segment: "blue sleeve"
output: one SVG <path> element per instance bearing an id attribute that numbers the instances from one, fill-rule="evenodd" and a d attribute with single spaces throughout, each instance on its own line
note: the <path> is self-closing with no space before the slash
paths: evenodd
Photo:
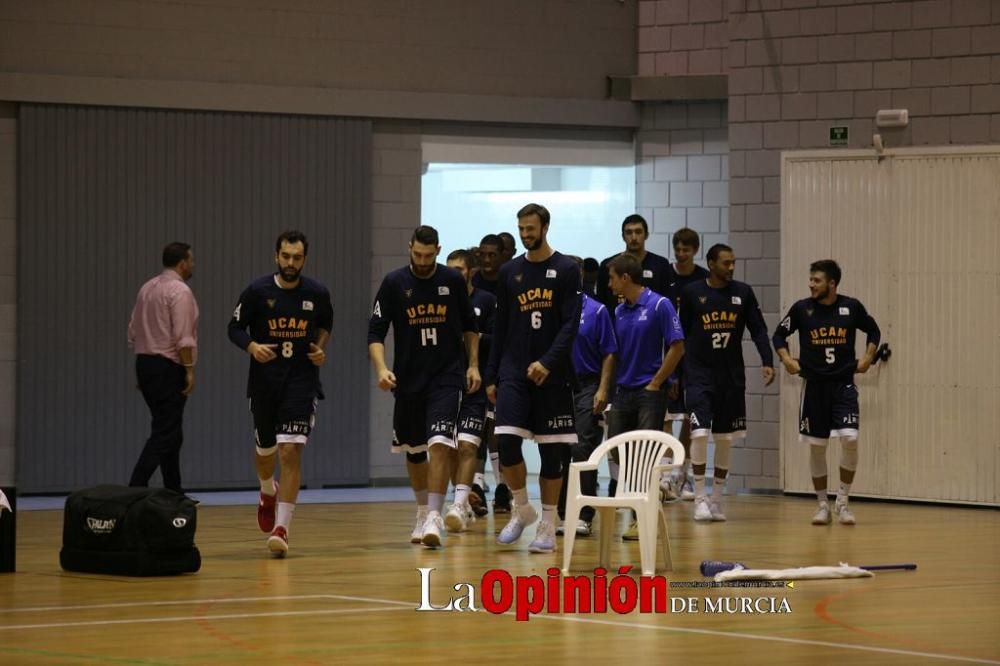
<path id="1" fill-rule="evenodd" d="M 316 327 L 327 331 L 328 333 L 332 331 L 333 321 L 333 309 L 329 290 L 323 289 L 320 294 L 320 302 L 318 305 L 318 310 L 316 320 Z"/>
<path id="2" fill-rule="evenodd" d="M 666 297 L 662 297 L 658 303 L 656 308 L 661 330 L 661 335 L 668 346 L 675 342 L 684 340 L 684 334 L 678 317 L 670 298 Z"/>
<path id="3" fill-rule="evenodd" d="M 598 329 L 598 345 L 603 355 L 617 353 L 618 349 L 617 340 L 614 332 L 613 323 L 606 307 L 602 303 L 598 310 L 598 319 L 597 323 Z"/>

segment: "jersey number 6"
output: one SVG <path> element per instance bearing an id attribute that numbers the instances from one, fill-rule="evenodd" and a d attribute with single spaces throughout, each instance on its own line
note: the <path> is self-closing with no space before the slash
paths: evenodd
<path id="1" fill-rule="evenodd" d="M 536 310 L 531 313 L 530 322 L 531 320 L 531 327 L 536 330 L 541 329 L 542 325 L 542 312 Z"/>

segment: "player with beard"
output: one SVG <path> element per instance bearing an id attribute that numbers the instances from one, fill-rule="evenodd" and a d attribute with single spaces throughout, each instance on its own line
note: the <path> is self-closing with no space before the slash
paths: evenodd
<path id="1" fill-rule="evenodd" d="M 229 340 L 251 356 L 247 393 L 253 418 L 256 443 L 255 463 L 261 491 L 257 517 L 259 529 L 270 533 L 266 546 L 276 557 L 282 557 L 288 552 L 288 533 L 301 482 L 301 455 L 313 427 L 317 399 L 324 398 L 318 370 L 327 358 L 324 351 L 332 325 L 332 307 L 327 287 L 301 274 L 308 251 L 308 240 L 300 231 L 286 231 L 279 236 L 275 244 L 278 272 L 257 279 L 241 295 L 228 327 Z M 277 459 L 280 466 L 281 487 L 273 479 Z"/>
<path id="2" fill-rule="evenodd" d="M 865 373 L 872 365 L 880 340 L 880 328 L 859 300 L 838 294 L 842 273 L 834 260 L 821 260 L 810 264 L 809 286 L 812 297 L 795 302 L 778 326 L 771 340 L 787 372 L 802 377 L 800 408 L 800 440 L 809 444 L 811 474 L 819 505 L 811 521 L 815 526 L 831 523 L 827 494 L 827 446 L 830 438 L 839 438 L 841 443 L 840 485 L 835 504 L 835 514 L 842 525 L 855 525 L 856 519 L 848 507 L 848 497 L 858 462 L 859 410 L 858 391 L 853 378 L 854 373 Z M 860 362 L 855 356 L 855 342 L 858 330 L 866 332 L 866 351 Z M 787 338 L 796 330 L 799 334 L 800 359 L 791 358 Z"/>
<path id="3" fill-rule="evenodd" d="M 687 381 L 685 398 L 692 429 L 692 466 L 695 482 L 695 521 L 725 521 L 723 496 L 729 467 L 730 450 L 734 439 L 745 437 L 745 367 L 742 349 L 743 332 L 748 329 L 761 358 L 763 383 L 768 386 L 774 379 L 773 357 L 763 317 L 753 290 L 748 284 L 734 280 L 735 257 L 731 247 L 716 243 L 707 253 L 709 278 L 690 283 L 681 293 L 679 314 L 685 337 L 684 373 Z M 710 505 L 705 492 L 705 474 L 708 438 L 711 433 L 715 441 L 714 486 Z"/>
<path id="4" fill-rule="evenodd" d="M 369 353 L 380 389 L 395 393 L 392 452 L 406 454 L 408 473 L 417 504 L 417 519 L 409 540 L 431 548 L 443 546 L 445 526 L 442 514 L 445 495 L 458 455 L 455 433 L 463 388 L 473 395 L 480 388 L 479 359 L 479 339 L 466 282 L 457 271 L 436 262 L 440 249 L 437 230 L 428 226 L 420 226 L 414 231 L 409 244 L 410 264 L 386 275 L 378 291 L 369 323 Z M 392 371 L 386 366 L 384 341 L 391 325 L 394 332 L 394 358 Z"/>
<path id="5" fill-rule="evenodd" d="M 580 271 L 575 261 L 551 248 L 547 240 L 550 221 L 549 210 L 537 204 L 528 204 L 517 213 L 519 234 L 527 252 L 501 267 L 497 293 L 497 312 L 492 349 L 485 374 L 488 398 L 496 404 L 496 432 L 498 436 L 500 460 L 514 500 L 513 516 L 497 537 L 500 544 L 511 544 L 518 540 L 526 526 L 536 521 L 538 514 L 528 501 L 525 466 L 521 450 L 524 437 L 538 442 L 541 463 L 539 481 L 542 497 L 542 518 L 529 551 L 554 553 L 557 506 L 562 482 L 562 464 L 566 447 L 577 442 L 574 423 L 573 384 L 575 377 L 571 355 L 580 315 Z"/>

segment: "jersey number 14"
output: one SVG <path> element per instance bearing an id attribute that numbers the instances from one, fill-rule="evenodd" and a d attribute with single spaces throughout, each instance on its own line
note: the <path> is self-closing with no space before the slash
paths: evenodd
<path id="1" fill-rule="evenodd" d="M 421 328 L 421 345 L 425 347 L 428 346 L 437 346 L 437 329 L 433 328 Z"/>

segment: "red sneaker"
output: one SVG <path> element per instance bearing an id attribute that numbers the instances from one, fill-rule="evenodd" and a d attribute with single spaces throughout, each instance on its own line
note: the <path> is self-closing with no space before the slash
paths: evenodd
<path id="1" fill-rule="evenodd" d="M 289 548 L 287 531 L 285 527 L 279 525 L 275 527 L 267 541 L 268 548 L 273 555 L 278 558 L 283 558 L 286 554 Z"/>
<path id="2" fill-rule="evenodd" d="M 269 533 L 275 528 L 275 520 L 276 506 L 278 494 L 278 483 L 274 482 L 275 493 L 272 497 L 261 492 L 257 513 L 258 526 L 262 532 Z"/>

